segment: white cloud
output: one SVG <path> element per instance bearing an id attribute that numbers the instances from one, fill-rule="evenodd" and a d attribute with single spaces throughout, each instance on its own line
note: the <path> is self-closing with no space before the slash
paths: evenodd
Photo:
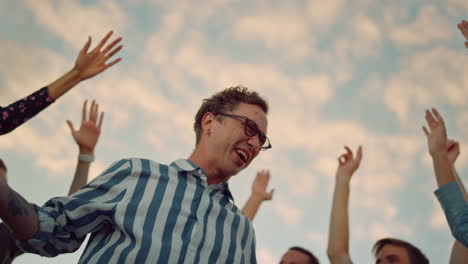
<path id="1" fill-rule="evenodd" d="M 331 0 L 327 1 L 309 1 L 306 8 L 307 12 L 307 17 L 314 25 L 318 25 L 321 27 L 330 27 L 330 25 L 335 24 L 341 17 L 343 11 L 346 6 L 346 1 L 342 0 Z"/>
<path id="2" fill-rule="evenodd" d="M 319 245 L 326 245 L 328 240 L 328 234 L 323 232 L 308 232 L 306 235 L 307 238 L 312 242 Z"/>
<path id="3" fill-rule="evenodd" d="M 290 226 L 293 226 L 297 224 L 301 217 L 302 217 L 303 213 L 300 209 L 292 206 L 284 201 L 279 199 L 275 199 L 274 208 L 274 209 L 276 213 L 282 221 L 284 223 Z"/>
<path id="4" fill-rule="evenodd" d="M 4 39 L 0 39 L 0 60 L 10 63 L 4 63 L 0 64 L 0 70 L 6 89 L 3 90 L 1 100 L 3 105 L 7 105 L 17 100 L 26 96 L 42 87 L 47 85 L 71 68 L 74 65 L 67 65 L 66 61 L 61 55 L 46 48 L 41 47 L 33 43 L 19 43 Z M 42 66 L 47 64 L 47 68 Z"/>
<path id="5" fill-rule="evenodd" d="M 242 17 L 236 21 L 233 27 L 233 34 L 242 40 L 253 40 L 260 41 L 265 47 L 274 51 L 280 58 L 299 59 L 303 59 L 310 55 L 314 43 L 314 39 L 309 31 L 310 26 L 305 19 L 305 15 L 294 7 L 283 5 L 270 10 Z"/>
<path id="6" fill-rule="evenodd" d="M 429 224 L 432 229 L 436 231 L 445 232 L 450 232 L 446 218 L 442 209 L 439 203 L 435 197 L 435 195 L 432 199 L 433 208 L 431 214 Z"/>
<path id="7" fill-rule="evenodd" d="M 301 89 L 305 96 L 305 100 L 311 105 L 319 106 L 327 102 L 332 99 L 333 94 L 333 90 L 331 82 L 329 76 L 325 74 L 314 76 L 313 75 L 302 78 L 298 80 L 298 85 L 300 89 Z"/>
<path id="8" fill-rule="evenodd" d="M 46 0 L 38 2 L 33 0 L 27 0 L 25 3 L 26 7 L 33 13 L 38 23 L 55 33 L 59 36 L 63 37 L 66 42 L 76 48 L 81 48 L 87 40 L 87 36 L 91 35 L 95 44 L 111 29 L 118 31 L 123 30 L 127 25 L 127 16 L 124 10 L 113 0 L 98 2 L 96 6 L 87 5 L 89 6 L 81 5 L 75 1 L 56 1 Z"/>
<path id="9" fill-rule="evenodd" d="M 308 197 L 312 196 L 315 192 L 317 188 L 317 176 L 309 172 L 300 172 L 296 169 L 289 177 L 289 194 L 298 197 Z"/>
<path id="10" fill-rule="evenodd" d="M 443 6 L 453 15 L 462 13 L 464 16 L 466 13 L 467 10 L 468 12 L 468 2 L 464 0 L 445 0 Z"/>
<path id="11" fill-rule="evenodd" d="M 336 39 L 334 44 L 334 48 L 337 58 L 341 58 L 345 62 L 347 61 L 349 56 L 359 57 L 364 56 L 374 56 L 378 54 L 382 41 L 381 30 L 374 20 L 370 17 L 363 14 L 353 17 L 348 26 L 349 28 L 346 33 Z"/>
<path id="12" fill-rule="evenodd" d="M 400 71 L 390 77 L 384 93 L 384 101 L 388 109 L 396 114 L 400 121 L 405 123 L 411 120 L 415 113 L 419 113 L 421 122 L 423 122 L 423 110 L 435 105 L 448 104 L 457 107 L 465 107 L 464 98 L 468 96 L 468 78 L 466 78 L 464 68 L 468 63 L 468 59 L 463 52 L 459 52 L 443 48 L 432 48 L 434 49 L 425 50 L 418 52 L 404 59 L 401 64 Z"/>
<path id="13" fill-rule="evenodd" d="M 451 34 L 450 30 L 451 26 L 445 18 L 441 16 L 435 6 L 431 5 L 425 5 L 420 11 L 414 22 L 407 24 L 397 26 L 391 30 L 390 37 L 399 47 L 421 45 L 432 44 L 436 41 L 445 41 L 449 39 Z"/>
<path id="14" fill-rule="evenodd" d="M 278 261 L 276 257 L 274 255 L 272 251 L 267 248 L 263 247 L 261 247 L 257 250 L 256 254 L 258 263 L 261 264 L 266 264 L 277 263 Z"/>

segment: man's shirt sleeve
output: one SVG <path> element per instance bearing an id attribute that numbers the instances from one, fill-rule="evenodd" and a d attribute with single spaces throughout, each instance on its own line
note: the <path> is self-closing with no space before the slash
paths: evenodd
<path id="1" fill-rule="evenodd" d="M 114 215 L 116 206 L 124 198 L 126 190 L 125 181 L 126 177 L 131 174 L 132 164 L 130 160 L 120 160 L 112 165 L 100 175 L 71 196 L 53 198 L 48 201 L 41 207 L 35 206 L 39 219 L 40 225 L 39 230 L 34 237 L 29 240 L 17 241 L 18 246 L 27 252 L 38 254 L 43 256 L 52 257 L 62 253 L 67 253 L 76 251 L 85 239 L 87 234 L 97 231 L 105 225 L 113 223 Z"/>
<path id="2" fill-rule="evenodd" d="M 435 195 L 436 195 L 443 209 L 453 236 L 461 243 L 466 247 L 468 247 L 468 204 L 463 195 L 456 181 L 453 181 L 441 187 L 435 191 Z"/>

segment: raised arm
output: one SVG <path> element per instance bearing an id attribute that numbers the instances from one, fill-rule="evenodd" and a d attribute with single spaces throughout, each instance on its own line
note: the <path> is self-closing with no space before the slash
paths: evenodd
<path id="1" fill-rule="evenodd" d="M 88 52 L 91 42 L 91 37 L 88 37 L 88 40 L 80 52 L 73 68 L 48 86 L 49 95 L 55 100 L 57 99 L 80 82 L 93 77 L 109 68 L 121 60 L 121 58 L 108 62 L 110 58 L 122 48 L 122 44 L 113 49 L 121 40 L 120 37 L 115 40 L 103 49 L 104 46 L 113 33 L 113 31 L 109 31 L 96 47 L 90 52 Z"/>
<path id="2" fill-rule="evenodd" d="M 121 60 L 120 58 L 108 62 L 123 46 L 114 47 L 122 40 L 118 38 L 108 45 L 103 50 L 102 48 L 113 33 L 111 30 L 101 41 L 96 48 L 89 52 L 88 51 L 91 44 L 91 39 L 90 37 L 80 52 L 73 68 L 58 79 L 47 86 L 6 107 L 0 107 L 0 135 L 8 133 L 12 131 L 25 122 L 30 119 L 53 103 L 57 99 L 80 82 L 90 78 L 104 71 Z"/>
<path id="3" fill-rule="evenodd" d="M 35 229 L 36 234 L 20 237 L 16 231 L 16 237 L 21 239 L 16 243 L 26 252 L 38 254 L 50 257 L 65 253 L 73 252 L 78 249 L 85 239 L 87 234 L 91 232 L 97 232 L 108 224 L 114 222 L 116 209 L 127 191 L 128 181 L 124 180 L 132 176 L 132 161 L 128 160 L 120 160 L 112 165 L 104 172 L 71 196 L 63 197 L 56 197 L 49 200 L 41 207 L 35 207 L 35 214 L 39 223 L 39 227 Z M 18 230 L 19 223 L 8 223 L 13 230 Z M 129 205 L 122 205 L 123 208 Z"/>
<path id="4" fill-rule="evenodd" d="M 460 146 L 458 142 L 448 139 L 446 148 L 448 156 L 449 161 L 452 165 L 452 167 L 456 181 L 460 190 L 463 194 L 465 200 L 468 200 L 468 195 L 465 188 L 463 183 L 459 177 L 455 169 L 455 163 L 460 153 Z M 459 241 L 455 240 L 452 249 L 450 259 L 450 264 L 464 264 L 468 258 L 468 248 L 463 245 Z"/>
<path id="5" fill-rule="evenodd" d="M 468 246 L 468 204 L 462 191 L 464 187 L 460 180 L 456 181 L 454 165 L 459 153 L 459 145 L 454 142 L 447 139 L 446 130 L 443 118 L 439 114 L 436 109 L 432 109 L 432 112 L 426 111 L 426 119 L 429 129 L 423 126 L 423 130 L 427 137 L 429 152 L 433 161 L 434 170 L 437 182 L 439 188 L 435 192 L 436 195 L 443 209 L 452 233 L 457 240 L 465 246 Z M 454 253 L 452 250 L 452 258 Z"/>
<path id="6" fill-rule="evenodd" d="M 468 21 L 464 20 L 462 20 L 457 26 L 467 41 L 465 41 L 465 45 L 467 49 L 468 47 Z"/>
<path id="7" fill-rule="evenodd" d="M 339 165 L 336 174 L 336 180 L 333 198 L 332 209 L 330 223 L 329 235 L 327 253 L 331 264 L 347 264 L 352 263 L 349 251 L 349 225 L 348 206 L 350 187 L 350 181 L 353 174 L 359 167 L 362 157 L 362 149 L 360 146 L 357 151 L 356 157 L 353 156 L 353 152 L 347 147 L 345 147 L 347 152 L 338 158 Z"/>
<path id="8" fill-rule="evenodd" d="M 85 100 L 83 104 L 81 125 L 79 130 L 75 130 L 71 121 L 67 120 L 67 123 L 71 131 L 73 137 L 79 148 L 79 154 L 75 173 L 72 184 L 69 191 L 69 195 L 75 192 L 87 183 L 90 165 L 94 158 L 94 150 L 101 132 L 104 113 L 101 112 L 98 123 L 99 109 L 99 105 L 94 100 L 92 101 L 88 118 L 87 107 L 87 100 Z"/>
<path id="9" fill-rule="evenodd" d="M 439 187 L 451 182 L 455 181 L 454 174 L 452 168 L 452 164 L 450 163 L 448 153 L 446 149 L 447 145 L 447 136 L 444 121 L 442 117 L 434 107 L 432 111 L 426 110 L 426 114 L 425 118 L 429 129 L 423 126 L 423 130 L 427 137 L 428 149 L 433 161 L 433 165 L 437 183 Z"/>
<path id="10" fill-rule="evenodd" d="M 252 185 L 252 193 L 242 210 L 243 213 L 252 221 L 257 213 L 260 206 L 262 202 L 267 201 L 272 199 L 274 191 L 273 189 L 267 192 L 267 186 L 269 182 L 270 178 L 270 174 L 268 170 L 263 170 L 258 172 L 254 181 Z"/>

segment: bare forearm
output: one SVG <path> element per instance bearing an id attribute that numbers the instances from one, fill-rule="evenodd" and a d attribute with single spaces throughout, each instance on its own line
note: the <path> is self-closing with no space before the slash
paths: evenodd
<path id="1" fill-rule="evenodd" d="M 450 259 L 450 264 L 462 264 L 466 263 L 466 260 L 468 260 L 468 248 L 467 248 L 459 242 L 457 241 L 455 241 L 453 245 L 451 254 Z"/>
<path id="2" fill-rule="evenodd" d="M 242 210 L 243 213 L 252 221 L 257 213 L 260 206 L 263 201 L 264 200 L 260 198 L 253 195 L 251 195 L 247 202 L 245 204 Z"/>
<path id="3" fill-rule="evenodd" d="M 331 263 L 351 263 L 349 256 L 349 241 L 348 204 L 350 187 L 349 186 L 349 180 L 342 180 L 337 177 L 334 193 L 330 223 L 328 246 L 327 252 Z"/>
<path id="4" fill-rule="evenodd" d="M 446 153 L 442 153 L 438 154 L 433 154 L 432 156 L 435 175 L 438 186 L 440 187 L 450 182 L 455 181 L 454 172 L 450 163 L 448 157 Z"/>
<path id="5" fill-rule="evenodd" d="M 79 160 L 78 159 L 76 168 L 75 173 L 68 195 L 70 195 L 74 193 L 80 189 L 82 187 L 87 184 L 90 166 L 91 162 L 84 162 Z"/>
<path id="6" fill-rule="evenodd" d="M 0 179 L 0 217 L 6 225 L 7 224 L 12 230 L 18 239 L 28 239 L 33 237 L 39 229 L 39 223 L 38 216 L 34 207 L 30 204 L 20 195 L 8 186 L 4 181 Z"/>
<path id="7" fill-rule="evenodd" d="M 50 84 L 49 83 L 48 89 L 49 95 L 55 100 L 67 92 L 81 81 L 81 80 L 80 76 L 76 70 L 72 69 L 56 80 Z"/>

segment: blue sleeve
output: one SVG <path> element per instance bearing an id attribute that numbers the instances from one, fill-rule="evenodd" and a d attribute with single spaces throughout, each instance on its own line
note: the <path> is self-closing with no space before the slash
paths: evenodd
<path id="1" fill-rule="evenodd" d="M 115 210 L 117 203 L 121 203 L 126 191 L 125 180 L 131 173 L 132 165 L 130 160 L 121 160 L 112 165 L 100 175 L 73 195 L 66 197 L 59 197 L 53 198 L 48 201 L 41 207 L 35 206 L 39 219 L 39 230 L 34 237 L 28 240 L 17 241 L 17 245 L 26 252 L 34 253 L 43 256 L 52 257 L 64 253 L 74 252 L 80 247 L 87 234 L 97 231 L 105 225 L 113 223 Z"/>
<path id="2" fill-rule="evenodd" d="M 435 191 L 435 195 L 436 195 L 444 211 L 448 223 L 452 233 L 455 238 L 466 247 L 468 247 L 468 204 L 464 197 L 462 192 L 459 187 L 456 181 L 453 181 L 441 187 Z"/>

